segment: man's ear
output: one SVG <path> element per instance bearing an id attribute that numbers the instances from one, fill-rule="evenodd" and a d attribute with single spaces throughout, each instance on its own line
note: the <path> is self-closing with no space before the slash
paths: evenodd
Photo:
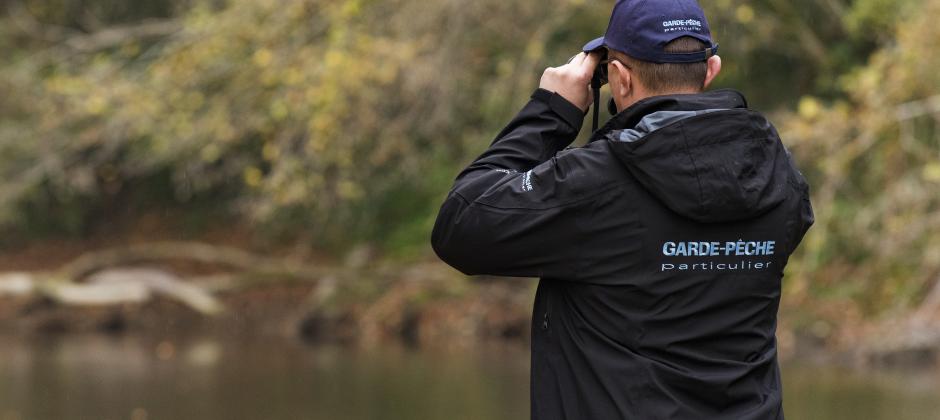
<path id="1" fill-rule="evenodd" d="M 711 57 L 707 60 L 707 70 L 705 80 L 702 87 L 707 89 L 712 82 L 718 75 L 720 73 L 722 64 L 720 56 L 715 55 Z"/>
<path id="2" fill-rule="evenodd" d="M 617 69 L 616 76 L 619 82 L 612 93 L 614 97 L 619 99 L 622 101 L 629 97 L 634 87 L 633 85 L 632 74 L 629 69 L 624 66 L 620 61 L 612 61 L 612 65 Z M 619 108 L 623 109 L 622 104 L 617 103 Z M 610 85 L 614 88 L 613 84 Z"/>

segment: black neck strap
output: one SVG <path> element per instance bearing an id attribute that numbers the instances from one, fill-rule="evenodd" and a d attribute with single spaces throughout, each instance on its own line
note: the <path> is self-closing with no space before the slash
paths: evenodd
<path id="1" fill-rule="evenodd" d="M 592 81 L 591 86 L 593 93 L 594 104 L 593 105 L 594 110 L 593 115 L 592 134 L 597 131 L 599 123 L 600 90 L 601 85 L 596 78 Z"/>

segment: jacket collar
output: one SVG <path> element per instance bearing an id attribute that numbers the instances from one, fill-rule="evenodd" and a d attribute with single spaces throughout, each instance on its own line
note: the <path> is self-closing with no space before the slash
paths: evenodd
<path id="1" fill-rule="evenodd" d="M 604 139 L 613 130 L 633 128 L 646 116 L 654 112 L 663 111 L 697 111 L 722 108 L 726 109 L 739 108 L 747 108 L 747 102 L 742 93 L 728 88 L 696 94 L 685 94 L 656 96 L 647 98 L 637 102 L 613 117 L 602 127 L 591 135 L 589 142 Z"/>

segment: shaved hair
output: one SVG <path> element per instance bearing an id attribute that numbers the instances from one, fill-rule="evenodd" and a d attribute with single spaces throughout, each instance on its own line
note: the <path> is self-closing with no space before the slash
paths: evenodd
<path id="1" fill-rule="evenodd" d="M 618 51 L 609 50 L 610 58 L 617 58 L 629 67 L 641 84 L 653 94 L 664 94 L 687 91 L 701 92 L 704 88 L 704 84 L 707 72 L 707 62 L 703 61 L 691 63 L 656 63 L 640 60 Z M 693 37 L 685 36 L 672 41 L 665 46 L 665 53 L 689 53 L 703 51 L 708 47 L 705 43 Z"/>

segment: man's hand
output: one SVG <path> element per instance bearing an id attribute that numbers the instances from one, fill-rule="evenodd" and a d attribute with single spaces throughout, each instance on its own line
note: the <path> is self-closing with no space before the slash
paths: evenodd
<path id="1" fill-rule="evenodd" d="M 557 67 L 551 67 L 546 69 L 542 76 L 539 87 L 543 89 L 557 93 L 576 106 L 586 112 L 593 101 L 593 94 L 589 86 L 594 70 L 600 61 L 600 54 L 587 54 L 583 52 L 572 58 L 567 64 Z"/>

